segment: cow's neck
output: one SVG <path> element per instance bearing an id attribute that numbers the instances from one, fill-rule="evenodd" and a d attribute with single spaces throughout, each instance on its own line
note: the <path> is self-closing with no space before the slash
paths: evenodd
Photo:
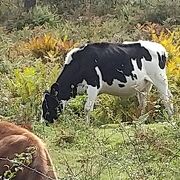
<path id="1" fill-rule="evenodd" d="M 58 98 L 59 100 L 63 100 L 67 101 L 73 97 L 74 98 L 77 94 L 77 84 L 78 84 L 80 80 L 81 79 L 77 78 L 77 74 L 78 72 L 75 74 L 69 75 L 71 74 L 65 74 L 65 72 L 63 72 L 56 81 L 59 87 L 58 88 Z M 75 79 L 74 77 L 75 75 Z"/>
<path id="2" fill-rule="evenodd" d="M 60 79 L 57 81 L 59 87 L 58 88 L 58 96 L 57 96 L 59 100 L 67 101 L 73 97 L 77 96 L 76 95 L 75 86 L 73 83 L 69 82 L 65 82 Z"/>

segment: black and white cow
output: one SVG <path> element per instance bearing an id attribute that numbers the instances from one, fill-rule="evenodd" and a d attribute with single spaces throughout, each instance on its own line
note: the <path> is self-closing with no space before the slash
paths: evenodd
<path id="1" fill-rule="evenodd" d="M 137 94 L 139 104 L 143 112 L 146 105 L 146 96 L 153 84 L 159 91 L 165 106 L 167 109 L 169 115 L 173 115 L 173 105 L 171 101 L 172 96 L 168 87 L 168 83 L 166 73 L 166 67 L 167 53 L 164 47 L 160 44 L 148 41 L 138 41 L 136 42 L 124 42 L 123 44 L 115 43 L 93 43 L 87 44 L 81 47 L 72 49 L 67 55 L 65 59 L 65 63 L 62 71 L 56 82 L 51 87 L 50 92 L 46 91 L 44 95 L 44 99 L 42 105 L 42 109 L 43 111 L 42 116 L 46 121 L 51 122 L 58 118 L 58 114 L 62 111 L 67 101 L 71 98 L 76 96 L 82 90 L 87 92 L 87 100 L 85 104 L 85 111 L 88 113 L 93 110 L 94 104 L 98 94 L 104 93 L 119 96 L 129 96 Z"/>

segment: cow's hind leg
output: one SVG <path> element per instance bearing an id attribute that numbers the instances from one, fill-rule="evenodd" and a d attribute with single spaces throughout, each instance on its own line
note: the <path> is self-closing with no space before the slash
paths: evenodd
<path id="1" fill-rule="evenodd" d="M 137 94 L 137 96 L 139 104 L 140 113 L 142 116 L 145 112 L 145 109 L 147 105 L 147 101 L 148 95 L 152 87 L 152 83 L 150 81 L 146 80 L 144 81 L 146 81 L 146 85 L 144 89 L 142 91 L 138 91 Z"/>
<path id="2" fill-rule="evenodd" d="M 86 119 L 87 117 L 87 124 L 91 123 L 90 122 L 90 112 L 93 111 L 95 101 L 97 97 L 99 90 L 98 91 L 97 87 L 94 87 L 90 85 L 88 85 L 87 92 L 88 97 L 87 98 L 85 105 L 84 110 L 87 114 Z"/>
<path id="3" fill-rule="evenodd" d="M 173 109 L 173 105 L 172 100 L 173 97 L 168 87 L 168 83 L 167 76 L 164 74 L 159 74 L 159 75 L 152 79 L 153 83 L 156 87 L 159 92 L 162 99 L 163 103 L 166 108 L 169 115 L 170 116 L 174 113 Z"/>

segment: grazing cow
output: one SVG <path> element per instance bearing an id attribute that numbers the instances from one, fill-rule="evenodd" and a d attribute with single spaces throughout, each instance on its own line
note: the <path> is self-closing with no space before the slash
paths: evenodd
<path id="1" fill-rule="evenodd" d="M 156 87 L 160 93 L 162 99 L 170 116 L 173 112 L 173 105 L 171 101 L 172 96 L 168 87 L 168 83 L 166 73 L 166 67 L 167 53 L 164 47 L 160 44 L 148 41 L 138 41 L 136 42 L 124 42 L 123 44 L 115 43 L 90 43 L 78 48 L 75 48 L 68 52 L 65 59 L 65 63 L 62 71 L 56 82 L 51 87 L 50 92 L 46 91 L 44 95 L 44 99 L 42 103 L 42 120 L 44 119 L 51 123 L 58 118 L 58 115 L 64 107 L 66 102 L 72 97 L 74 97 L 82 90 L 87 92 L 87 100 L 85 104 L 85 110 L 88 113 L 93 110 L 94 104 L 98 94 L 104 93 L 119 96 L 129 96 L 137 94 L 140 108 L 144 111 L 146 104 L 146 95 L 151 90 L 152 84 Z"/>
<path id="2" fill-rule="evenodd" d="M 34 150 L 32 154 L 32 160 L 29 165 L 24 164 L 28 167 L 22 166 L 22 170 L 19 170 L 13 180 L 56 180 L 57 178 L 52 162 L 52 161 L 46 148 L 42 141 L 35 135 L 27 130 L 21 127 L 19 127 L 11 123 L 10 123 L 4 121 L 0 122 L 0 179 L 7 179 L 7 173 L 10 169 L 12 173 L 16 171 L 16 167 L 12 164 L 10 160 L 13 160 L 16 156 L 16 154 L 20 154 L 28 152 L 28 148 L 34 148 Z"/>

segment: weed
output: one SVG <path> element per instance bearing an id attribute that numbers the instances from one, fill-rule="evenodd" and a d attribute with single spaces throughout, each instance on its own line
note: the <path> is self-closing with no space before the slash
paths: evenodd
<path id="1" fill-rule="evenodd" d="M 21 46 L 26 52 L 26 50 L 32 52 L 33 55 L 37 58 L 42 58 L 46 63 L 49 59 L 50 61 L 54 61 L 61 58 L 60 57 L 60 56 L 64 56 L 68 51 L 74 47 L 75 47 L 76 43 L 75 44 L 73 40 L 68 40 L 68 36 L 65 36 L 59 40 L 55 38 L 50 34 L 45 34 L 39 37 L 35 37 L 29 40 L 29 42 L 25 43 Z"/>

